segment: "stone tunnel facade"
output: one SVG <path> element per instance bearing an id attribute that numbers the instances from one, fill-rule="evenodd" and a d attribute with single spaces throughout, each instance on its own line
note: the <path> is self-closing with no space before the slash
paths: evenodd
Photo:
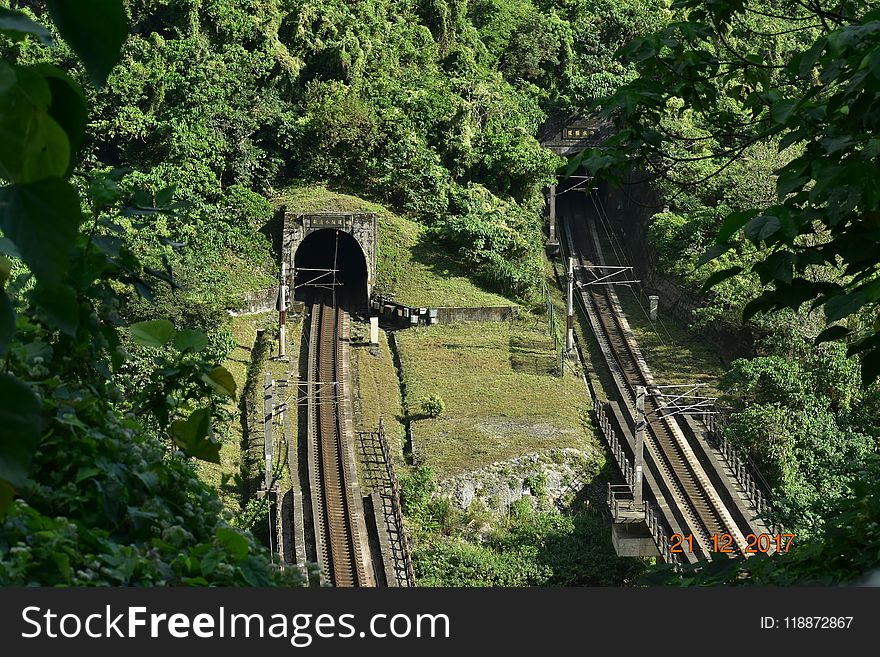
<path id="1" fill-rule="evenodd" d="M 324 230 L 338 230 L 350 234 L 360 247 L 365 259 L 367 269 L 365 299 L 369 299 L 375 285 L 376 271 L 377 215 L 373 213 L 296 213 L 285 210 L 283 223 L 282 246 L 282 261 L 287 263 L 291 282 L 295 277 L 296 256 L 299 248 L 309 235 Z"/>

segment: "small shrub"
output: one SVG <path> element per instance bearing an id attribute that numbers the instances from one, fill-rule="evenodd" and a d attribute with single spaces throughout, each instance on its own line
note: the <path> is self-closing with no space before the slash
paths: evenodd
<path id="1" fill-rule="evenodd" d="M 523 483 L 530 490 L 531 494 L 540 499 L 547 495 L 548 491 L 548 479 L 546 473 L 542 472 L 526 477 Z"/>
<path id="2" fill-rule="evenodd" d="M 532 503 L 528 497 L 522 497 L 513 501 L 508 508 L 509 520 L 514 521 L 520 521 L 528 518 L 533 514 L 534 510 Z"/>
<path id="3" fill-rule="evenodd" d="M 445 411 L 445 405 L 441 397 L 436 394 L 431 394 L 421 399 L 420 403 L 422 411 L 428 418 L 437 418 Z"/>

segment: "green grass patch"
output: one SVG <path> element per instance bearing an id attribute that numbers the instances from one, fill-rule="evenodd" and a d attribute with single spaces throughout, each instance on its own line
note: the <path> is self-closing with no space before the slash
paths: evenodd
<path id="1" fill-rule="evenodd" d="M 700 394 L 711 396 L 718 396 L 717 383 L 724 370 L 720 358 L 711 347 L 703 342 L 683 325 L 661 312 L 655 322 L 649 319 L 647 302 L 643 298 L 637 297 L 638 291 L 622 288 L 617 293 L 623 310 L 657 385 L 692 384 L 698 383 L 706 385 Z"/>
<path id="2" fill-rule="evenodd" d="M 232 374 L 236 383 L 237 399 L 228 401 L 223 404 L 228 419 L 223 425 L 215 427 L 215 433 L 221 439 L 220 464 L 215 464 L 203 461 L 197 461 L 198 474 L 200 479 L 217 490 L 225 507 L 237 514 L 241 509 L 241 501 L 237 487 L 232 484 L 232 478 L 239 474 L 242 457 L 243 432 L 242 411 L 248 371 L 257 330 L 271 320 L 273 313 L 257 315 L 233 317 L 231 321 L 232 334 L 236 345 L 222 365 Z M 224 486 L 224 479 L 228 480 Z"/>
<path id="3" fill-rule="evenodd" d="M 562 447 L 586 449 L 596 446 L 595 439 L 584 427 L 582 419 L 588 403 L 579 377 L 567 372 L 563 379 L 552 373 L 558 366 L 552 339 L 548 334 L 545 318 L 527 315 L 514 322 L 460 324 L 409 329 L 397 333 L 407 392 L 407 405 L 411 412 L 416 462 L 431 466 L 439 481 L 451 475 L 533 452 Z M 439 418 L 427 418 L 419 414 L 418 399 L 437 393 L 445 402 L 445 410 Z"/>
<path id="4" fill-rule="evenodd" d="M 379 418 L 383 418 L 387 439 L 394 458 L 394 467 L 403 467 L 403 451 L 404 429 L 398 380 L 385 332 L 380 330 L 378 348 L 375 355 L 371 354 L 370 347 L 360 342 L 365 338 L 369 339 L 369 327 L 352 323 L 354 343 L 352 351 L 353 371 L 356 377 L 356 384 L 359 411 L 356 418 L 357 429 L 364 431 L 375 431 L 378 426 Z"/>
<path id="5" fill-rule="evenodd" d="M 280 447 L 275 456 L 275 468 L 279 471 L 278 480 L 281 491 L 289 490 L 293 482 L 292 477 L 296 470 L 297 444 L 297 391 L 298 359 L 304 319 L 302 314 L 288 313 L 286 327 L 286 355 L 284 359 L 278 358 L 278 335 L 277 314 L 272 313 L 271 331 L 274 339 L 264 369 L 275 380 L 287 380 L 288 387 L 278 385 L 274 388 L 275 396 L 273 403 L 278 406 L 286 402 L 288 410 L 284 415 L 283 421 L 287 426 L 287 450 L 284 449 L 283 434 L 280 415 L 276 420 L 274 427 L 276 442 Z M 263 403 L 260 397 L 257 403 Z"/>
<path id="6" fill-rule="evenodd" d="M 197 466 L 201 480 L 218 489 L 225 506 L 237 514 L 242 508 L 242 490 L 234 484 L 233 477 L 242 474 L 242 463 L 252 463 L 261 471 L 250 475 L 262 477 L 262 425 L 255 426 L 249 441 L 245 439 L 245 397 L 248 393 L 248 374 L 250 370 L 256 379 L 251 388 L 255 411 L 249 422 L 256 423 L 262 415 L 262 389 L 264 372 L 268 371 L 274 379 L 287 379 L 294 383 L 303 319 L 302 315 L 288 314 L 287 330 L 289 362 L 273 358 L 277 353 L 277 312 L 267 312 L 258 314 L 232 317 L 231 324 L 235 347 L 223 363 L 233 376 L 237 387 L 237 400 L 226 402 L 227 421 L 214 429 L 222 442 L 219 465 L 200 461 Z M 253 351 L 258 329 L 266 329 L 270 347 L 264 359 Z M 290 424 L 290 458 L 296 458 L 296 422 L 295 409 L 286 419 Z M 288 399 L 297 388 L 277 388 L 276 405 L 287 399 L 292 410 L 296 406 Z M 283 466 L 279 480 L 283 490 L 290 482 L 290 470 Z M 282 466 L 287 465 L 287 456 L 282 452 L 276 456 Z M 254 363 L 254 357 L 261 359 L 259 363 Z M 279 439 L 281 434 L 280 428 L 276 428 Z M 249 454 L 242 452 L 246 445 Z"/>
<path id="7" fill-rule="evenodd" d="M 397 302 L 412 306 L 487 306 L 510 305 L 511 301 L 505 297 L 485 289 L 470 279 L 468 269 L 432 240 L 426 226 L 391 212 L 386 207 L 353 196 L 332 191 L 323 186 L 310 185 L 284 189 L 272 201 L 278 206 L 285 205 L 289 210 L 297 212 L 375 212 L 378 216 L 376 293 L 394 298 Z"/>

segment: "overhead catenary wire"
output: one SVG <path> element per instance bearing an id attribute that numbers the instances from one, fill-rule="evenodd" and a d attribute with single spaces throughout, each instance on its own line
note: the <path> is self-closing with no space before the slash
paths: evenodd
<path id="1" fill-rule="evenodd" d="M 596 211 L 599 222 L 612 249 L 618 263 L 623 263 L 628 261 L 625 252 L 625 248 L 617 238 L 601 199 L 594 192 L 590 197 Z M 658 316 L 657 320 L 651 319 L 650 314 L 645 308 L 640 296 L 631 285 L 626 284 L 645 317 L 651 325 L 653 330 L 660 340 L 664 347 L 675 347 L 679 346 L 677 342 L 672 336 L 665 324 Z M 643 284 L 639 282 L 639 289 L 642 296 L 648 296 Z"/>
<path id="2" fill-rule="evenodd" d="M 618 263 L 628 261 L 623 255 L 625 248 L 616 237 L 615 232 L 601 199 L 593 192 L 591 198 L 601 226 L 617 259 Z M 673 338 L 665 324 L 659 318 L 655 321 L 650 319 L 650 313 L 645 309 L 639 296 L 631 285 L 626 284 L 640 308 L 652 326 L 655 333 L 665 347 L 677 347 L 681 345 Z M 766 496 L 772 489 L 757 464 L 748 452 L 743 451 L 738 453 L 739 458 L 747 464 L 751 471 L 762 484 Z M 664 341 L 663 337 L 656 328 L 658 323 L 669 342 Z M 642 295 L 647 296 L 646 292 L 642 283 L 638 283 Z M 719 414 L 722 425 L 727 424 L 723 414 Z"/>
<path id="3" fill-rule="evenodd" d="M 560 192 L 558 192 L 554 195 L 557 197 L 569 192 L 574 191 L 587 191 L 582 189 L 583 187 L 593 181 L 593 177 L 585 177 L 582 181 Z"/>

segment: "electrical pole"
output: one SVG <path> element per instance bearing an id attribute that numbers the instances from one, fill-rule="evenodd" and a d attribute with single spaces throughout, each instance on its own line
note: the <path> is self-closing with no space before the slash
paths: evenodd
<path id="1" fill-rule="evenodd" d="M 280 358 L 286 356 L 286 323 L 287 293 L 288 289 L 287 282 L 287 262 L 281 262 L 281 273 L 279 289 L 279 349 L 278 354 Z"/>
<path id="2" fill-rule="evenodd" d="M 556 242 L 556 184 L 551 184 L 549 192 L 549 242 Z"/>
<path id="3" fill-rule="evenodd" d="M 636 412 L 635 424 L 634 467 L 633 500 L 636 507 L 641 506 L 642 501 L 643 464 L 644 462 L 643 449 L 646 426 L 646 420 L 644 410 L 646 391 L 645 386 L 636 386 L 636 393 L 635 407 Z"/>
<path id="4" fill-rule="evenodd" d="M 567 301 L 567 323 L 566 346 L 566 354 L 570 353 L 573 348 L 574 339 L 573 326 L 574 304 L 574 288 L 575 266 L 575 259 L 571 256 L 568 260 Z"/>

